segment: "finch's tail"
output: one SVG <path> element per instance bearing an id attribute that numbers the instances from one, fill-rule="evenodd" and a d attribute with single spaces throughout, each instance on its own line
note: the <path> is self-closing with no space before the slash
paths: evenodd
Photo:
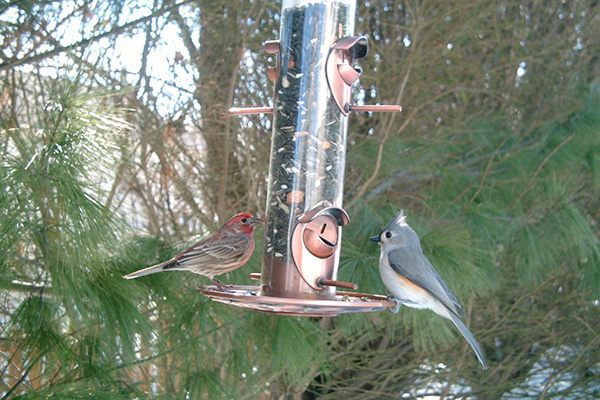
<path id="1" fill-rule="evenodd" d="M 177 261 L 172 259 L 163 263 L 148 267 L 131 273 L 127 275 L 123 276 L 123 278 L 128 279 L 132 279 L 137 278 L 143 276 L 152 274 L 171 269 L 177 264 Z"/>
<path id="2" fill-rule="evenodd" d="M 467 341 L 474 351 L 483 369 L 486 370 L 488 368 L 484 358 L 483 354 L 477 341 L 468 328 L 464 323 L 460 317 L 452 312 L 448 312 L 451 320 L 458 329 L 463 336 Z"/>

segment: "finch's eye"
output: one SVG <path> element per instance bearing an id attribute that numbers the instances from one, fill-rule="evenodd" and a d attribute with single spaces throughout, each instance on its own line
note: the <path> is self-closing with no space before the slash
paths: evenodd
<path id="1" fill-rule="evenodd" d="M 244 217 L 241 221 L 242 223 L 246 223 L 247 221 L 246 217 L 245 219 Z"/>
<path id="2" fill-rule="evenodd" d="M 385 233 L 386 238 L 388 238 L 388 239 L 392 237 L 392 233 L 388 231 L 388 232 Z"/>

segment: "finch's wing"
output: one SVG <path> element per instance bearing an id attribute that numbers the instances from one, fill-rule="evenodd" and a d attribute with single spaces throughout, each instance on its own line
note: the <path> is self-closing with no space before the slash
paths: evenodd
<path id="1" fill-rule="evenodd" d="M 224 235 L 220 237 L 212 236 L 198 243 L 179 254 L 175 259 L 179 264 L 185 267 L 220 265 L 225 266 L 229 264 L 236 263 L 245 256 L 245 252 L 250 244 L 250 239 L 245 235 Z"/>
<path id="2" fill-rule="evenodd" d="M 430 293 L 451 311 L 459 316 L 464 318 L 464 313 L 458 301 L 447 285 L 420 249 L 418 250 L 402 248 L 391 250 L 388 254 L 389 262 L 392 269 L 399 274 L 405 277 L 413 283 L 421 287 Z"/>

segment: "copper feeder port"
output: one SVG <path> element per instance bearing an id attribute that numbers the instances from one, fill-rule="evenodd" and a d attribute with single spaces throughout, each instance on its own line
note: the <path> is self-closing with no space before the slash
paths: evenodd
<path id="1" fill-rule="evenodd" d="M 292 236 L 292 253 L 295 264 L 304 280 L 313 290 L 329 292 L 320 295 L 331 299 L 335 294 L 335 287 L 319 284 L 320 279 L 336 280 L 339 261 L 342 227 L 349 223 L 349 218 L 346 212 L 342 209 L 334 207 L 318 206 L 300 218 Z"/>
<path id="2" fill-rule="evenodd" d="M 368 52 L 368 41 L 366 37 L 362 36 L 348 36 L 340 39 L 334 44 L 327 58 L 326 71 L 327 80 L 332 96 L 341 112 L 346 116 L 352 111 L 373 112 L 402 112 L 402 107 L 398 105 L 354 105 L 350 104 L 351 96 L 351 85 L 358 80 L 362 72 L 361 68 L 355 65 L 355 61 L 366 56 Z"/>
<path id="3" fill-rule="evenodd" d="M 347 213 L 342 209 L 328 205 L 322 204 L 299 216 L 290 231 L 289 244 L 289 253 L 285 256 L 271 249 L 272 255 L 267 254 L 263 258 L 263 269 L 261 275 L 261 294 L 267 296 L 303 299 L 330 300 L 335 297 L 335 286 L 322 285 L 317 282 L 321 278 L 332 280 L 336 279 L 341 247 L 341 240 L 342 226 L 348 225 L 349 219 Z"/>

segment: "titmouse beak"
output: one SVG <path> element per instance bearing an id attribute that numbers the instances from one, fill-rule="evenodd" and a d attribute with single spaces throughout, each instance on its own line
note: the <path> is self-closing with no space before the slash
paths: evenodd
<path id="1" fill-rule="evenodd" d="M 381 242 L 380 235 L 377 235 L 372 237 L 371 236 L 370 241 L 377 242 Z"/>

